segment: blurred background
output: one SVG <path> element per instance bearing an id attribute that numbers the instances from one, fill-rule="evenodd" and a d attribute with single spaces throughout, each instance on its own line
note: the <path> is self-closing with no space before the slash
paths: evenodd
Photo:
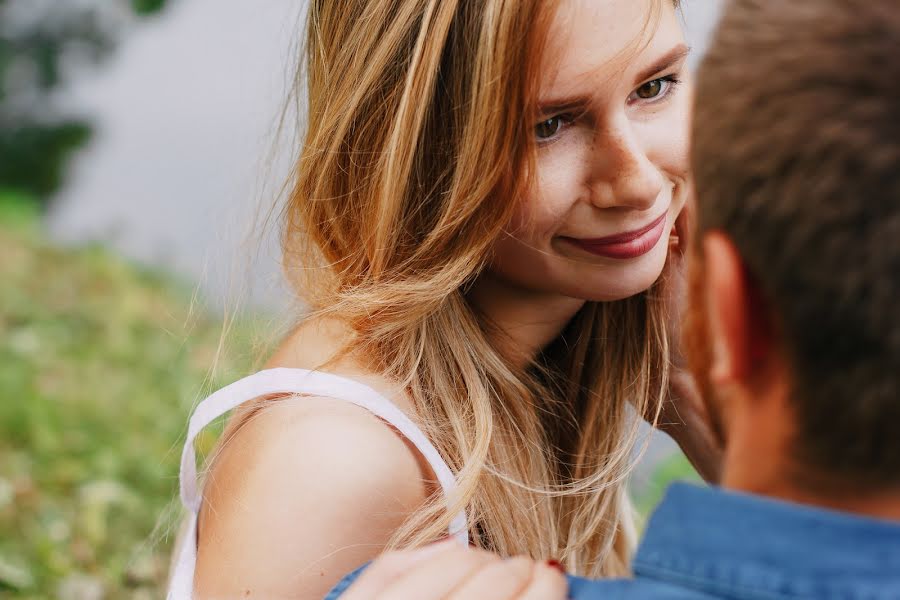
<path id="1" fill-rule="evenodd" d="M 290 295 L 280 277 L 276 228 L 267 220 L 296 149 L 291 110 L 281 123 L 296 65 L 305 3 L 301 0 L 0 0 L 0 598 L 55 598 L 77 600 L 162 597 L 171 544 L 178 457 L 190 408 L 208 392 L 246 373 L 291 320 Z M 654 435 L 632 484 L 636 501 L 644 513 L 654 505 L 668 480 L 693 474 L 670 440 Z M 713 27 L 721 0 L 686 0 L 683 14 L 696 65 Z M 215 426 L 197 442 L 201 452 L 213 446 Z"/>

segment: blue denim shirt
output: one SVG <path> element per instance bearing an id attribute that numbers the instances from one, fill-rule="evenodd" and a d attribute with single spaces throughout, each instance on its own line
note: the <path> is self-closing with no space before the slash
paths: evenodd
<path id="1" fill-rule="evenodd" d="M 633 563 L 633 579 L 593 581 L 570 577 L 570 597 L 574 600 L 708 600 L 714 598 L 749 600 L 811 599 L 820 600 L 900 600 L 900 523 L 893 523 L 742 494 L 684 484 L 673 484 L 648 524 L 646 534 Z M 347 576 L 325 600 L 336 599 L 359 574 L 359 570 Z"/>

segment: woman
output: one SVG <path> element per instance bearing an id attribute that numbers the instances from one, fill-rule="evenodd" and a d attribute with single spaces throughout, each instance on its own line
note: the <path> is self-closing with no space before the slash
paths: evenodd
<path id="1" fill-rule="evenodd" d="M 243 594 L 266 597 L 319 598 L 349 571 L 389 548 L 422 546 L 448 535 L 505 556 L 556 557 L 572 572 L 593 577 L 624 574 L 635 534 L 625 486 L 638 426 L 634 411 L 654 421 L 669 394 L 670 321 L 664 275 L 676 222 L 687 198 L 685 48 L 674 5 L 668 0 L 570 0 L 557 4 L 543 0 L 314 0 L 310 7 L 307 44 L 308 128 L 285 218 L 284 266 L 311 312 L 268 363 L 271 368 L 214 394 L 194 415 L 183 461 L 182 495 L 193 514 L 173 579 L 172 596 L 229 597 Z M 211 466 L 201 499 L 194 487 L 192 437 L 210 418 L 239 404 Z"/>

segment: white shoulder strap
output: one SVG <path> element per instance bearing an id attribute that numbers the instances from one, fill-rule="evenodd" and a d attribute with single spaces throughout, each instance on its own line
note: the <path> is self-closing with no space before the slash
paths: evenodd
<path id="1" fill-rule="evenodd" d="M 434 447 L 419 428 L 398 408 L 389 400 L 368 386 L 347 378 L 323 372 L 286 368 L 275 368 L 262 371 L 237 381 L 217 391 L 199 404 L 190 419 L 187 437 L 182 454 L 180 476 L 180 493 L 183 505 L 195 515 L 200 509 L 201 499 L 198 487 L 194 440 L 201 430 L 214 420 L 248 400 L 275 393 L 291 393 L 340 399 L 366 409 L 395 428 L 417 448 L 433 470 L 449 503 L 455 499 L 456 481 L 453 473 Z M 460 511 L 451 522 L 448 533 L 467 545 L 468 537 L 465 511 Z"/>
<path id="2" fill-rule="evenodd" d="M 199 432 L 214 420 L 248 400 L 275 393 L 292 393 L 343 400 L 366 409 L 395 428 L 416 447 L 431 467 L 438 479 L 448 503 L 453 502 L 456 491 L 456 480 L 451 470 L 419 428 L 389 400 L 369 387 L 353 380 L 323 372 L 284 368 L 276 368 L 262 371 L 235 382 L 217 391 L 199 404 L 190 419 L 187 437 L 182 454 L 180 476 L 180 496 L 185 507 L 190 511 L 181 543 L 176 555 L 169 584 L 167 600 L 191 600 L 196 560 L 196 527 L 201 498 L 197 482 L 197 471 L 194 441 Z M 460 511 L 451 522 L 448 533 L 464 544 L 469 545 L 465 511 Z"/>

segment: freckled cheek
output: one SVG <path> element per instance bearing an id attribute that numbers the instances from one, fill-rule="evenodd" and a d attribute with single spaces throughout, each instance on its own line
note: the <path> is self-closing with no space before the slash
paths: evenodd
<path id="1" fill-rule="evenodd" d="M 556 214 L 548 204 L 546 197 L 535 194 L 531 194 L 519 204 L 510 225 L 510 233 L 519 240 L 525 241 L 532 245 L 537 245 L 543 240 L 547 240 L 553 237 L 558 219 Z"/>
<path id="2" fill-rule="evenodd" d="M 516 210 L 511 226 L 517 237 L 542 238 L 548 239 L 556 235 L 563 226 L 569 213 L 582 194 L 584 162 L 573 144 L 559 144 L 558 147 L 545 149 L 537 162 L 537 173 L 527 194 Z"/>
<path id="3" fill-rule="evenodd" d="M 687 177 L 690 170 L 690 120 L 689 116 L 690 106 L 688 105 L 683 108 L 679 119 L 673 127 L 668 152 L 671 157 L 672 164 L 671 169 L 672 172 L 682 177 Z"/>
<path id="4" fill-rule="evenodd" d="M 689 144 L 690 127 L 689 118 L 690 103 L 685 99 L 689 96 L 685 93 L 678 104 L 668 111 L 664 118 L 658 119 L 646 124 L 641 133 L 644 147 L 648 157 L 666 177 L 680 184 L 687 178 L 690 167 Z"/>

